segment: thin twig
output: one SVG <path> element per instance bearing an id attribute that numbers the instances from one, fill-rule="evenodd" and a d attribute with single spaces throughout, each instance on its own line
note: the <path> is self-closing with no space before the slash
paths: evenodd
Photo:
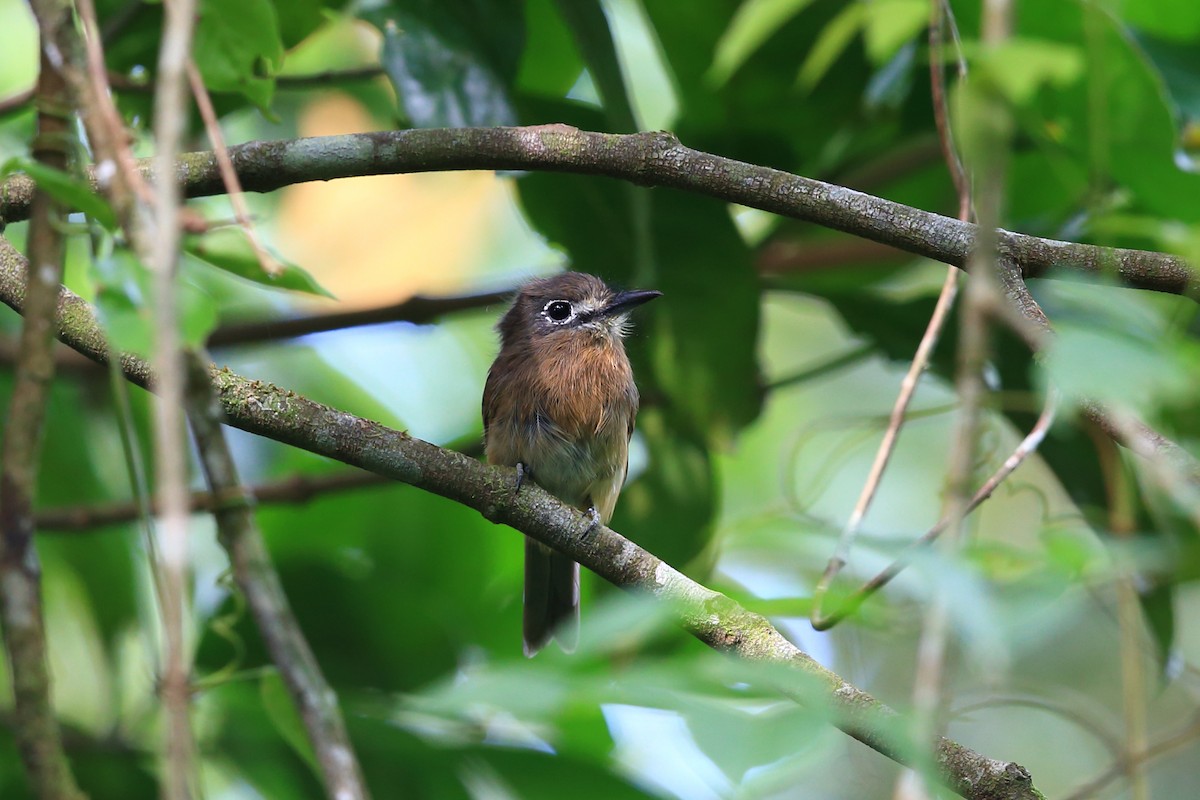
<path id="1" fill-rule="evenodd" d="M 900 391 L 891 411 L 888 424 L 865 483 L 848 521 L 843 529 L 827 566 L 813 593 L 813 604 L 810 616 L 814 629 L 823 630 L 829 627 L 829 619 L 823 612 L 823 601 L 833 581 L 847 563 L 853 543 L 873 499 L 894 449 L 921 376 L 925 371 L 957 293 L 958 271 L 950 266 L 934 310 L 911 364 L 902 381 Z"/>
<path id="2" fill-rule="evenodd" d="M 896 713 L 827 669 L 786 640 L 764 617 L 751 613 L 727 597 L 701 586 L 606 526 L 594 526 L 588 518 L 532 484 L 517 494 L 512 492 L 513 470 L 486 466 L 476 460 L 347 413 L 314 402 L 261 381 L 252 381 L 215 367 L 209 372 L 229 425 L 399 480 L 473 508 L 490 520 L 507 525 L 567 555 L 616 585 L 648 594 L 670 604 L 682 628 L 715 649 L 752 660 L 787 665 L 819 686 L 817 695 L 803 693 L 810 703 L 818 698 L 832 708 L 832 718 L 841 729 L 890 758 L 906 762 L 910 751 L 893 735 Z M 1027 771 L 1017 764 L 990 759 L 943 737 L 937 744 L 936 759 L 939 773 L 950 787 L 971 800 L 1032 800 L 1038 796 Z M 59 336 L 66 344 L 103 363 L 109 358 L 103 336 L 87 303 L 64 288 L 59 294 Z M 0 235 L 0 301 L 20 311 L 24 301 L 18 288 L 28 267 L 23 257 Z M 146 361 L 127 354 L 119 358 L 127 378 L 140 386 L 152 386 L 155 377 Z M 788 696 L 801 697 L 795 684 L 781 689 Z"/>
<path id="3" fill-rule="evenodd" d="M 246 489 L 257 503 L 304 504 L 321 495 L 374 487 L 393 482 L 373 473 L 355 471 L 312 476 L 299 475 Z M 36 513 L 35 518 L 40 529 L 47 533 L 78 533 L 109 525 L 128 523 L 138 518 L 142 510 L 137 501 L 47 509 Z M 240 489 L 235 497 L 227 497 L 220 493 L 196 492 L 191 495 L 189 505 L 191 512 L 212 512 L 221 508 L 228 502 L 240 502 L 243 495 Z"/>
<path id="4" fill-rule="evenodd" d="M 154 364 L 157 377 L 154 423 L 155 484 L 159 501 L 163 590 L 164 672 L 161 683 L 161 693 L 167 719 L 164 794 L 167 800 L 190 800 L 196 783 L 195 744 L 190 724 L 191 664 L 186 629 L 188 570 L 188 523 L 187 448 L 183 424 L 184 380 L 182 346 L 179 331 L 176 279 L 181 241 L 181 195 L 173 170 L 187 124 L 187 65 L 190 57 L 195 8 L 194 0 L 172 0 L 164 3 L 164 21 L 157 66 L 153 126 L 156 165 L 152 236 L 147 264 L 153 273 Z"/>
<path id="5" fill-rule="evenodd" d="M 959 273 L 955 267 L 949 266 L 932 314 L 902 383 L 882 439 L 862 490 L 823 573 L 814 590 L 810 620 L 815 629 L 824 630 L 832 625 L 832 618 L 823 614 L 823 602 L 833 582 L 848 562 L 855 538 L 877 492 L 885 470 L 895 449 L 910 404 L 957 296 Z M 934 116 L 944 160 L 951 175 L 959 201 L 959 219 L 969 222 L 972 212 L 969 183 L 951 136 L 948 106 L 940 55 L 944 12 L 942 0 L 931 0 L 931 15 L 929 34 L 931 56 L 930 73 Z M 960 51 L 958 61 L 960 80 L 966 76 L 965 62 Z"/>
<path id="6" fill-rule="evenodd" d="M 512 289 L 451 297 L 432 297 L 416 296 L 395 304 L 356 311 L 316 314 L 279 319 L 229 323 L 214 330 L 208 338 L 208 345 L 214 348 L 292 338 L 328 331 L 360 326 L 402 321 L 419 324 L 431 322 L 449 313 L 491 306 L 504 302 L 511 297 Z"/>
<path id="7" fill-rule="evenodd" d="M 1111 767 L 1067 796 L 1062 800 L 1085 800 L 1097 796 L 1106 786 L 1129 772 L 1135 766 L 1142 766 L 1151 761 L 1189 744 L 1200 737 L 1200 714 L 1193 721 L 1175 733 L 1158 741 L 1137 753 L 1115 759 Z"/>
<path id="8" fill-rule="evenodd" d="M 214 396 L 206 359 L 193 352 L 187 355 L 187 413 L 205 476 L 212 494 L 226 499 L 214 510 L 220 541 L 228 553 L 235 580 L 247 602 L 265 644 L 300 715 L 317 760 L 328 796 L 337 800 L 361 800 L 369 796 L 334 693 L 324 677 L 294 615 L 264 543 L 253 510 L 254 498 L 240 482 L 235 463 L 221 427 L 223 413 Z"/>
<path id="9" fill-rule="evenodd" d="M 1142 762 L 1132 757 L 1147 748 L 1147 726 L 1141 627 L 1142 616 L 1135 581 L 1135 568 L 1127 556 L 1120 556 L 1115 580 L 1123 715 L 1124 719 L 1124 761 L 1132 800 L 1147 800 L 1149 796 L 1148 780 Z M 1137 530 L 1135 491 L 1127 467 L 1115 445 L 1108 438 L 1097 436 L 1096 441 L 1107 496 L 1109 529 L 1113 536 L 1126 541 L 1135 535 Z"/>
<path id="10" fill-rule="evenodd" d="M 1009 136 L 1006 108 L 996 96 L 986 98 L 991 114 L 980 114 L 976 136 L 980 149 L 974 154 L 980 159 L 977 209 L 980 233 L 967 270 L 970 275 L 961 306 L 956 387 L 961 406 L 951 445 L 947 469 L 946 533 L 938 544 L 946 554 L 956 554 L 960 548 L 971 503 L 970 484 L 977 449 L 984 394 L 983 369 L 990 347 L 988 297 L 999 294 L 996 267 L 999 239 L 994 232 L 1000 221 Z M 942 713 L 946 692 L 943 680 L 949 631 L 950 592 L 943 584 L 934 582 L 932 601 L 924 616 L 917 654 L 912 698 L 914 735 L 918 742 L 933 742 L 943 724 Z M 1006 0 L 984 0 L 983 46 L 993 50 L 1010 36 L 1010 11 Z M 917 797 L 933 796 L 923 774 L 912 774 Z M 941 21 L 941 0 L 931 0 L 938 29 Z M 970 204 L 960 195 L 960 213 L 969 213 Z M 966 180 L 955 180 L 963 193 L 969 188 Z"/>
<path id="11" fill-rule="evenodd" d="M 303 89 L 316 88 L 344 83 L 368 81 L 385 76 L 386 73 L 381 65 L 366 65 L 366 66 L 329 70 L 308 74 L 282 75 L 274 76 L 276 89 Z M 107 73 L 109 82 L 116 90 L 134 93 L 149 93 L 155 90 L 155 81 L 149 78 L 137 79 L 111 70 Z"/>
<path id="12" fill-rule="evenodd" d="M 193 97 L 205 126 L 208 138 L 214 150 L 218 165 L 235 218 L 250 244 L 263 271 L 269 276 L 276 277 L 282 272 L 282 265 L 267 250 L 258 236 L 245 201 L 241 186 L 228 151 L 213 104 L 194 59 L 189 56 L 186 66 L 187 76 Z"/>
<path id="13" fill-rule="evenodd" d="M 47 800 L 74 800 L 81 797 L 63 749 L 61 735 L 52 703 L 38 557 L 33 543 L 35 528 L 32 510 L 41 455 L 46 409 L 55 368 L 53 353 L 58 292 L 64 266 L 66 209 L 45 190 L 36 192 L 28 236 L 29 262 L 36 267 L 28 271 L 24 289 L 25 313 L 14 380 L 0 451 L 0 622 L 11 675 L 17 745 L 30 786 L 38 796 Z M 70 5 L 52 0 L 40 0 L 31 4 L 38 23 L 40 70 L 36 88 L 37 128 L 32 145 L 34 157 L 46 167 L 64 172 L 69 167 L 72 132 L 69 91 L 60 64 L 72 54 L 63 32 L 71 26 Z"/>
<path id="14" fill-rule="evenodd" d="M 897 556 L 895 560 L 843 601 L 839 608 L 825 618 L 825 629 L 832 627 L 855 611 L 872 595 L 891 581 L 909 564 L 916 553 L 939 538 L 946 530 L 950 522 L 949 516 L 944 516 L 920 537 L 912 542 Z M 972 497 L 965 513 L 971 513 L 990 497 L 1003 481 L 1037 450 L 1054 421 L 1058 401 L 1057 394 L 1051 390 L 1039 417 L 1028 433 L 1000 467 L 980 487 Z"/>

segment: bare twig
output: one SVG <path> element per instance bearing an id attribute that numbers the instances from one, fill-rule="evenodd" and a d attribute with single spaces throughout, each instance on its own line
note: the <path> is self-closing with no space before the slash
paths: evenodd
<path id="1" fill-rule="evenodd" d="M 896 577 L 911 561 L 914 554 L 939 538 L 946 530 L 950 522 L 949 516 L 944 516 L 920 537 L 908 545 L 895 560 L 843 601 L 835 611 L 824 618 L 823 630 L 835 625 L 859 608 L 869 597 Z M 1003 481 L 1037 450 L 1054 420 L 1058 402 L 1056 393 L 1050 392 L 1038 419 L 1027 434 L 1005 461 L 980 487 L 971 498 L 966 510 L 967 514 L 971 513 L 990 497 Z"/>
<path id="2" fill-rule="evenodd" d="M 366 66 L 329 70 L 308 74 L 282 75 L 274 76 L 276 89 L 306 89 L 333 86 L 338 84 L 368 81 L 387 75 L 381 65 L 366 65 Z M 116 90 L 137 93 L 146 93 L 154 91 L 155 83 L 153 79 L 135 79 L 118 72 L 108 71 L 108 81 Z"/>
<path id="3" fill-rule="evenodd" d="M 1141 751 L 1115 759 L 1111 767 L 1091 781 L 1081 786 L 1069 795 L 1065 796 L 1062 800 L 1086 800 L 1097 796 L 1109 784 L 1130 772 L 1134 766 L 1142 766 L 1151 761 L 1187 745 L 1200 738 L 1200 714 L 1193 721 L 1175 733 L 1158 741 Z"/>
<path id="4" fill-rule="evenodd" d="M 237 222 L 250 244 L 263 271 L 270 276 L 278 276 L 282 270 L 282 266 L 267 250 L 258 236 L 245 201 L 241 186 L 229 155 L 215 110 L 198 68 L 190 55 L 186 65 L 187 76 L 193 97 L 205 126 L 210 143 L 213 147 L 219 169 Z"/>
<path id="5" fill-rule="evenodd" d="M 976 115 L 976 156 L 979 160 L 978 205 L 979 232 L 968 268 L 970 275 L 961 307 L 956 385 L 960 406 L 947 469 L 946 534 L 939 543 L 944 552 L 955 553 L 959 549 L 971 503 L 970 485 L 975 459 L 985 389 L 982 372 L 990 347 L 988 298 L 999 294 L 996 269 L 999 239 L 995 232 L 1000 220 L 1010 128 L 1007 109 L 997 97 L 987 97 L 991 112 Z M 950 596 L 944 585 L 934 582 L 932 601 L 924 616 L 917 654 L 912 700 L 916 741 L 933 742 L 943 724 L 941 719 L 945 694 L 943 679 L 948 637 Z M 984 47 L 994 49 L 1010 36 L 1010 12 L 1007 0 L 984 0 L 984 23 L 982 33 Z M 969 215 L 970 203 L 965 198 L 968 182 L 955 176 L 960 193 L 960 213 Z M 922 774 L 913 774 L 917 797 L 933 796 Z M 941 21 L 941 0 L 932 0 L 937 29 Z"/>
<path id="6" fill-rule="evenodd" d="M 1141 762 L 1133 756 L 1147 748 L 1147 728 L 1144 674 L 1142 663 L 1141 611 L 1135 581 L 1134 567 L 1127 556 L 1121 556 L 1115 580 L 1124 730 L 1124 762 L 1132 800 L 1146 800 L 1149 796 L 1148 778 Z M 1129 540 L 1137 531 L 1135 490 L 1121 455 L 1111 440 L 1101 436 L 1095 436 L 1108 502 L 1109 531 L 1122 540 Z"/>
<path id="7" fill-rule="evenodd" d="M 888 424 L 865 483 L 822 576 L 814 589 L 810 619 L 814 629 L 824 630 L 834 624 L 834 618 L 823 613 L 823 602 L 833 582 L 847 563 L 856 536 L 876 494 L 884 472 L 896 445 L 909 405 L 940 336 L 956 297 L 958 288 L 958 270 L 949 266 L 932 315 L 905 376 L 891 412 Z M 934 115 L 943 157 L 953 180 L 959 200 L 959 218 L 966 222 L 971 216 L 970 186 L 951 138 L 942 64 L 939 58 L 943 25 L 943 6 L 941 0 L 931 0 L 930 45 L 930 74 Z M 960 52 L 958 59 L 960 80 L 965 77 L 966 68 Z"/>
<path id="8" fill-rule="evenodd" d="M 749 612 L 727 597 L 699 585 L 606 526 L 593 526 L 589 519 L 532 484 L 518 494 L 511 492 L 513 473 L 508 469 L 485 466 L 477 461 L 259 381 L 251 381 L 215 367 L 210 373 L 228 424 L 399 480 L 474 508 L 490 520 L 507 525 L 567 555 L 618 586 L 648 593 L 672 605 L 680 626 L 713 648 L 752 660 L 787 665 L 816 681 L 838 727 L 889 757 L 905 762 L 909 751 L 893 735 L 895 712 L 828 670 L 786 640 L 765 618 Z M 1038 796 L 1027 771 L 1015 763 L 994 761 L 945 738 L 938 740 L 935 757 L 939 774 L 955 791 L 972 800 L 1032 800 Z M 87 303 L 63 288 L 59 297 L 59 337 L 68 345 L 101 362 L 109 358 L 103 336 Z M 27 262 L 0 236 L 0 300 L 19 311 L 23 306 L 22 281 Z M 148 387 L 154 379 L 148 362 L 125 354 L 119 359 L 129 381 Z"/>
<path id="9" fill-rule="evenodd" d="M 33 540 L 35 530 L 32 509 L 36 488 L 47 402 L 55 367 L 54 355 L 55 315 L 66 250 L 63 231 L 67 211 L 45 191 L 35 193 L 28 240 L 29 260 L 35 268 L 28 271 L 24 291 L 26 308 L 13 387 L 0 450 L 0 626 L 11 672 L 18 749 L 32 789 L 45 800 L 74 800 L 81 797 L 62 747 L 61 735 L 52 705 L 40 584 L 40 567 Z M 56 0 L 40 0 L 32 4 L 39 31 L 40 72 L 36 88 L 37 130 L 32 147 L 35 159 L 51 169 L 65 171 L 70 163 L 71 119 L 69 91 L 60 64 L 73 53 L 63 32 L 71 27 L 70 4 Z"/>
<path id="10" fill-rule="evenodd" d="M 385 485 L 393 482 L 373 473 L 355 471 L 312 476 L 299 475 L 245 489 L 257 503 L 304 504 L 321 495 Z M 36 513 L 35 517 L 38 527 L 46 533 L 68 533 L 88 531 L 102 526 L 126 523 L 137 519 L 142 512 L 138 502 L 120 502 L 111 504 L 47 509 Z M 239 489 L 235 497 L 226 497 L 222 492 L 199 492 L 191 494 L 189 506 L 192 512 L 215 512 L 229 502 L 235 503 L 242 502 L 243 492 Z"/>
<path id="11" fill-rule="evenodd" d="M 154 358 L 158 399 L 154 404 L 156 485 L 159 500 L 163 589 L 164 672 L 160 689 L 167 717 L 166 742 L 165 796 L 169 800 L 189 800 L 195 780 L 194 743 L 190 721 L 190 663 L 185 624 L 188 572 L 188 518 L 187 449 L 183 425 L 184 376 L 177 310 L 176 275 L 181 242 L 180 191 L 172 173 L 186 127 L 187 73 L 195 11 L 194 0 L 172 0 L 164 3 L 164 20 L 158 60 L 153 123 L 156 167 L 152 241 L 138 247 L 149 251 L 148 267 L 154 272 L 153 287 Z"/>
<path id="12" fill-rule="evenodd" d="M 941 332 L 957 292 L 958 272 L 952 266 L 948 271 L 933 313 L 910 366 L 902 382 L 900 391 L 891 411 L 888 424 L 865 483 L 848 522 L 843 529 L 831 558 L 813 593 L 813 604 L 810 616 L 814 629 L 823 630 L 831 626 L 831 618 L 823 614 L 823 601 L 832 583 L 847 562 L 855 538 L 879 486 L 884 471 L 894 450 L 912 398 Z"/>
<path id="13" fill-rule="evenodd" d="M 253 510 L 254 498 L 238 479 L 236 466 L 221 428 L 222 412 L 214 397 L 207 361 L 191 352 L 187 358 L 187 412 L 206 479 L 213 495 L 226 499 L 214 511 L 221 543 L 229 554 L 234 577 L 256 621 L 258 629 L 302 719 L 318 763 L 328 796 L 337 800 L 358 800 L 369 797 L 333 691 L 325 678 L 295 618 L 264 543 Z"/>
<path id="14" fill-rule="evenodd" d="M 360 326 L 402 321 L 420 324 L 431 322 L 449 313 L 491 306 L 504 302 L 511 296 L 511 290 L 506 290 L 443 298 L 416 296 L 395 304 L 357 311 L 327 313 L 270 320 L 231 323 L 215 329 L 208 339 L 209 347 L 221 347 L 291 338 L 328 331 Z"/>

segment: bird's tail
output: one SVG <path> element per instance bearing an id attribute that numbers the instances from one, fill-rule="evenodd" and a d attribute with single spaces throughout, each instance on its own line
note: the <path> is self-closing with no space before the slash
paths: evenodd
<path id="1" fill-rule="evenodd" d="M 579 593 L 580 577 L 579 564 L 534 540 L 525 538 L 525 573 L 523 635 L 524 652 L 526 656 L 533 656 L 553 638 L 565 652 L 572 652 L 577 645 L 579 632 Z"/>

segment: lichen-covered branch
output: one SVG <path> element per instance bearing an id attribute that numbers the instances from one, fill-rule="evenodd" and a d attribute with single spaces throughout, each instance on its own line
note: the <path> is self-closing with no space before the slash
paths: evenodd
<path id="1" fill-rule="evenodd" d="M 253 616 L 265 644 L 301 718 L 321 772 L 328 796 L 340 800 L 361 800 L 369 796 L 333 690 L 326 681 L 298 623 L 272 563 L 253 512 L 254 498 L 239 480 L 237 469 L 222 429 L 223 411 L 215 400 L 207 362 L 194 353 L 188 353 L 185 404 L 201 462 L 211 493 L 224 499 L 214 511 L 219 538 L 229 557 L 234 578 Z"/>
<path id="2" fill-rule="evenodd" d="M 514 494 L 512 470 L 485 466 L 476 460 L 262 382 L 213 367 L 210 377 L 229 425 L 405 482 L 471 507 L 493 522 L 506 524 L 566 554 L 616 585 L 652 595 L 672 605 L 681 626 L 709 646 L 744 658 L 790 666 L 823 689 L 821 693 L 840 729 L 881 753 L 904 763 L 911 763 L 905 741 L 894 735 L 896 712 L 827 669 L 792 644 L 763 617 L 746 610 L 731 599 L 698 584 L 611 529 L 593 526 L 591 520 L 532 484 Z M 935 759 L 944 783 L 971 800 L 1027 800 L 1040 797 L 1027 771 L 1016 763 L 993 760 L 943 737 L 937 741 Z M 65 289 L 59 295 L 59 339 L 90 358 L 105 361 L 108 356 L 103 337 L 88 303 Z M 26 266 L 22 257 L 0 236 L 0 300 L 19 312 L 24 308 L 20 286 Z M 127 379 L 147 388 L 153 380 L 149 364 L 126 354 L 120 360 Z"/>
<path id="3" fill-rule="evenodd" d="M 244 190 L 266 192 L 302 182 L 368 175 L 457 170 L 538 170 L 611 176 L 641 185 L 677 188 L 819 224 L 964 268 L 977 239 L 975 225 L 824 182 L 691 149 L 666 132 L 621 135 L 581 131 L 563 124 L 513 128 L 418 129 L 247 143 L 229 149 Z M 1129 285 L 1171 293 L 1188 293 L 1197 288 L 1197 274 L 1183 259 L 1155 252 L 1107 248 L 1047 239 L 998 230 L 999 251 L 1019 263 L 1025 278 L 1045 276 L 1051 269 L 1113 274 Z M 183 193 L 192 197 L 222 194 L 225 190 L 215 157 L 210 151 L 183 155 L 176 168 Z M 28 215 L 29 182 L 19 175 L 0 184 L 0 218 L 17 221 Z M 145 174 L 154 172 L 150 160 L 139 164 Z"/>

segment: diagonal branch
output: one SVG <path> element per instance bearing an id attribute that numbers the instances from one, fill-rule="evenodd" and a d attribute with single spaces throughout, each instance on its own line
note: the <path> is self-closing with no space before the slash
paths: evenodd
<path id="1" fill-rule="evenodd" d="M 621 135 L 581 131 L 563 124 L 520 128 L 483 128 L 405 130 L 246 143 L 229 149 L 245 191 L 268 192 L 296 183 L 356 176 L 455 170 L 540 170 L 609 176 L 642 185 L 676 188 L 818 224 L 964 268 L 978 238 L 975 225 L 824 182 L 687 148 L 672 134 L 661 132 Z M 997 230 L 999 252 L 1019 264 L 1024 278 L 1042 277 L 1053 270 L 1115 275 L 1130 286 L 1186 295 L 1198 288 L 1197 274 L 1183 259 L 1161 253 L 1072 243 Z M 210 151 L 182 155 L 176 167 L 182 190 L 189 198 L 225 193 L 216 157 Z M 14 221 L 26 218 L 32 183 L 22 175 L 0 183 L 0 218 Z M 144 174 L 154 171 L 149 160 L 139 163 Z"/>
<path id="2" fill-rule="evenodd" d="M 490 521 L 506 524 L 566 554 L 619 587 L 645 592 L 673 605 L 682 628 L 715 649 L 752 660 L 789 666 L 818 684 L 839 728 L 877 751 L 903 763 L 911 763 L 909 747 L 890 732 L 895 730 L 896 712 L 827 669 L 782 636 L 764 617 L 751 613 L 727 597 L 698 584 L 606 526 L 593 527 L 591 520 L 532 484 L 514 496 L 511 470 L 486 466 L 470 458 L 267 384 L 213 368 L 210 375 L 229 425 L 400 480 L 475 509 Z M 1030 799 L 1040 797 L 1027 771 L 1015 763 L 993 760 L 948 739 L 939 738 L 934 755 L 941 778 L 951 789 L 972 800 Z M 64 289 L 59 296 L 59 339 L 97 361 L 108 359 L 103 335 L 87 302 Z M 25 304 L 22 283 L 27 264 L 6 240 L 0 237 L 0 300 L 20 312 Z M 119 361 L 127 378 L 144 387 L 153 381 L 149 365 L 141 359 L 124 354 Z M 796 697 L 794 685 L 783 690 Z"/>

